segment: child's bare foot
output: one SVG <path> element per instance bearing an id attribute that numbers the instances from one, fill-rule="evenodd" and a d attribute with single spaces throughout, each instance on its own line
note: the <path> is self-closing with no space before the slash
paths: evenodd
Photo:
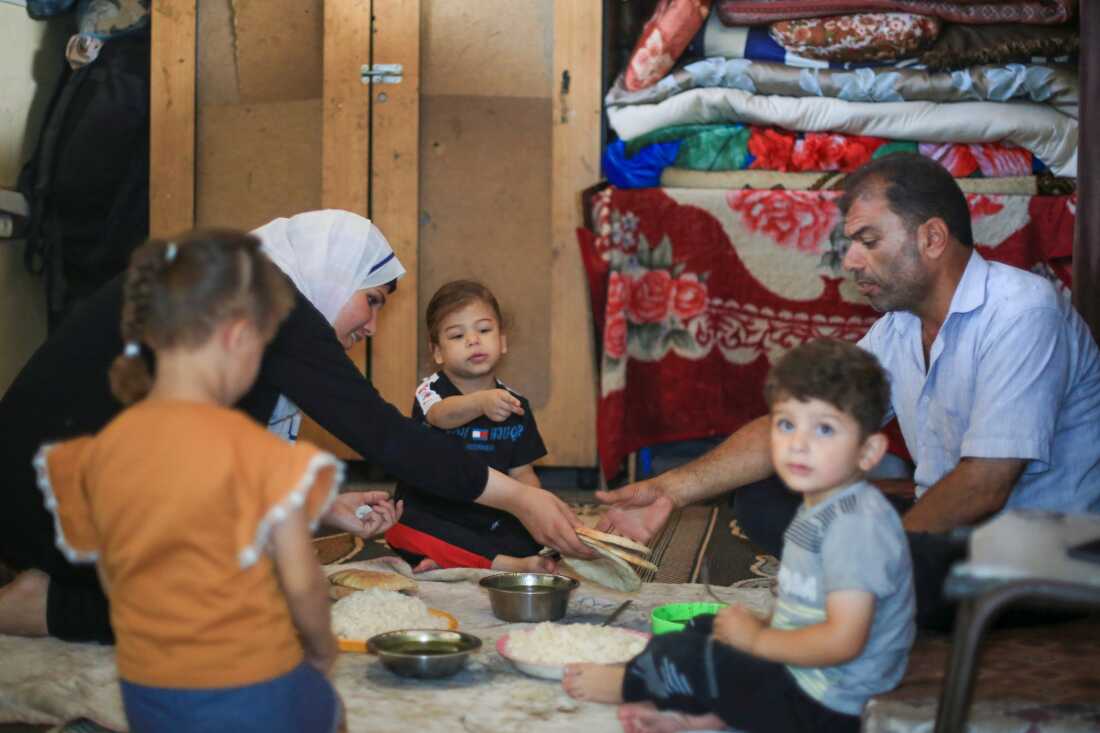
<path id="1" fill-rule="evenodd" d="M 46 616 L 46 601 L 49 582 L 49 576 L 37 569 L 29 569 L 20 573 L 9 583 L 0 589 L 0 634 L 35 637 L 47 635 Z"/>
<path id="2" fill-rule="evenodd" d="M 562 682 L 563 687 L 570 696 L 577 699 L 610 704 L 622 703 L 622 686 L 625 673 L 625 665 L 610 665 L 589 663 L 566 664 Z"/>
<path id="3" fill-rule="evenodd" d="M 440 567 L 436 562 L 429 558 L 423 558 L 412 571 L 415 574 L 437 569 Z"/>
<path id="4" fill-rule="evenodd" d="M 557 573 L 557 561 L 549 557 L 535 555 L 521 558 L 504 555 L 497 555 L 492 562 L 492 569 L 505 572 L 540 573 Z"/>
<path id="5" fill-rule="evenodd" d="M 618 708 L 618 717 L 625 733 L 679 733 L 683 731 L 717 731 L 728 730 L 726 724 L 717 716 L 712 714 L 702 715 L 691 715 L 674 711 L 660 711 L 651 702 L 623 704 Z"/>

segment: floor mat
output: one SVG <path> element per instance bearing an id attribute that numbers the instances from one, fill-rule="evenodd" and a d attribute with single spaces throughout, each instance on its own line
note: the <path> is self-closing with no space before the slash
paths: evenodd
<path id="1" fill-rule="evenodd" d="M 654 561 L 659 567 L 657 572 L 648 571 L 651 578 L 643 576 L 643 580 L 668 583 L 688 583 L 697 581 L 706 550 L 717 528 L 718 506 L 696 505 L 674 512 L 653 546 L 653 556 L 660 559 Z"/>
<path id="2" fill-rule="evenodd" d="M 706 563 L 711 585 L 774 589 L 779 564 L 778 559 L 754 545 L 741 531 L 732 510 L 725 499 L 718 501 L 715 527 L 703 552 L 701 564 Z M 701 582 L 701 567 L 693 574 L 691 582 Z"/>

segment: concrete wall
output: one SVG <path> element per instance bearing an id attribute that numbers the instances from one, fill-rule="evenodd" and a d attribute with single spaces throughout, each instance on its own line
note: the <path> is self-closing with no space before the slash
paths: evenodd
<path id="1" fill-rule="evenodd" d="M 13 188 L 22 164 L 32 151 L 45 108 L 62 67 L 64 46 L 70 31 L 71 19 L 62 18 L 45 22 L 29 20 L 24 7 L 0 1 L 0 187 Z M 0 394 L 4 391 L 30 355 L 46 336 L 45 305 L 41 281 L 27 274 L 22 265 L 23 242 L 16 240 L 0 239 Z"/>

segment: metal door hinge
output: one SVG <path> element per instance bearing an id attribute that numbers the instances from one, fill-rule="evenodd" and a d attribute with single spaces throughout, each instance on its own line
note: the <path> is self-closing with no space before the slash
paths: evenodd
<path id="1" fill-rule="evenodd" d="M 403 79 L 403 66 L 400 64 L 379 64 L 369 65 L 365 64 L 361 66 L 360 75 L 362 84 L 380 83 L 385 84 L 399 84 Z"/>

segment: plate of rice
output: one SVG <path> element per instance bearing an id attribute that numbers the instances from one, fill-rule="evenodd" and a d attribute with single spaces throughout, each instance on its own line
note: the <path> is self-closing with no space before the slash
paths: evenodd
<path id="1" fill-rule="evenodd" d="M 558 624 L 544 621 L 531 628 L 512 632 L 501 637 L 496 646 L 498 653 L 514 665 L 520 672 L 543 679 L 561 680 L 566 664 L 584 662 L 607 664 L 625 663 L 641 652 L 651 635 L 634 630 L 588 624 Z"/>
<path id="2" fill-rule="evenodd" d="M 427 607 L 422 600 L 389 590 L 372 589 L 354 592 L 332 604 L 332 625 L 340 650 L 350 652 L 367 652 L 367 642 L 371 637 L 390 631 L 413 629 L 457 629 L 459 623 L 452 615 L 440 610 Z"/>

